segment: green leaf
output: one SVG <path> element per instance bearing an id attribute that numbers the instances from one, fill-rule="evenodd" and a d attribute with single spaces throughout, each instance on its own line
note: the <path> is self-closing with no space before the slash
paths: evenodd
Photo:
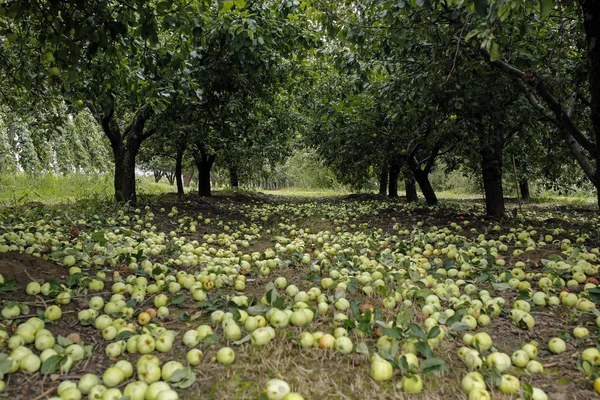
<path id="1" fill-rule="evenodd" d="M 57 339 L 57 343 L 62 346 L 65 347 L 69 346 L 70 345 L 74 343 L 69 339 L 65 337 L 61 336 L 60 335 Z"/>
<path id="2" fill-rule="evenodd" d="M 440 327 L 436 325 L 437 326 L 433 326 L 427 334 L 427 338 L 429 339 L 433 339 L 439 336 L 441 329 Z"/>
<path id="3" fill-rule="evenodd" d="M 455 264 L 455 260 L 450 258 L 446 258 L 443 262 L 442 267 L 447 270 L 453 268 Z"/>
<path id="4" fill-rule="evenodd" d="M 104 232 L 102 231 L 96 231 L 98 232 L 94 232 L 91 236 L 91 239 L 95 242 L 99 243 L 99 244 L 103 245 L 107 243 L 107 240 Z"/>
<path id="5" fill-rule="evenodd" d="M 1 353 L 0 356 L 0 379 L 3 379 L 5 374 L 8 374 L 13 364 L 13 361 L 9 360 L 7 354 Z"/>
<path id="6" fill-rule="evenodd" d="M 117 341 L 122 340 L 125 340 L 129 338 L 133 335 L 131 331 L 126 330 L 121 332 L 115 337 L 116 342 Z"/>
<path id="7" fill-rule="evenodd" d="M 179 294 L 169 299 L 169 304 L 177 305 L 178 304 L 182 304 L 185 300 L 185 295 L 183 294 Z"/>
<path id="8" fill-rule="evenodd" d="M 251 340 L 251 336 L 250 334 L 236 341 L 232 342 L 233 345 L 240 345 Z"/>
<path id="9" fill-rule="evenodd" d="M 360 317 L 360 313 L 359 309 L 355 300 L 351 300 L 353 301 L 350 301 L 350 309 L 355 319 L 357 319 Z"/>
<path id="10" fill-rule="evenodd" d="M 273 304 L 278 297 L 278 293 L 276 288 L 273 287 L 272 289 L 267 291 L 265 295 L 265 297 L 266 301 L 270 304 Z"/>
<path id="11" fill-rule="evenodd" d="M 455 331 L 453 332 L 458 332 L 468 330 L 471 328 L 469 326 L 461 322 L 455 322 L 450 326 L 450 330 Z"/>
<path id="12" fill-rule="evenodd" d="M 495 42 L 492 42 L 490 50 L 490 59 L 492 62 L 497 60 L 501 58 L 502 57 L 499 45 Z"/>
<path id="13" fill-rule="evenodd" d="M 48 374 L 53 373 L 59 370 L 60 363 L 67 357 L 63 355 L 54 355 L 45 360 L 41 367 L 40 372 L 43 374 Z"/>
<path id="14" fill-rule="evenodd" d="M 10 281 L 6 281 L 4 284 L 0 284 L 0 292 L 12 292 L 19 291 L 19 288 L 14 285 L 16 285 L 16 281 L 14 280 L 8 280 Z"/>
<path id="15" fill-rule="evenodd" d="M 477 277 L 476 282 L 480 283 L 487 282 L 490 278 L 491 276 L 489 272 L 483 272 Z"/>
<path id="16" fill-rule="evenodd" d="M 487 17 L 488 13 L 488 1 L 486 0 L 475 0 L 475 10 L 478 15 L 483 18 Z"/>
<path id="17" fill-rule="evenodd" d="M 362 342 L 358 344 L 355 349 L 356 353 L 360 354 L 364 354 L 368 356 L 369 354 L 368 346 L 363 342 Z"/>
<path id="18" fill-rule="evenodd" d="M 253 316 L 265 314 L 270 308 L 269 306 L 261 304 L 257 304 L 250 307 L 246 310 L 250 316 Z"/>
<path id="19" fill-rule="evenodd" d="M 421 369 L 424 374 L 441 371 L 447 371 L 448 369 L 447 365 L 446 365 L 445 361 L 439 358 L 428 358 L 421 363 Z"/>
<path id="20" fill-rule="evenodd" d="M 91 357 L 94 345 L 86 345 L 84 347 L 83 345 L 84 353 L 85 358 L 87 358 Z"/>
<path id="21" fill-rule="evenodd" d="M 596 303 L 596 304 L 600 303 L 600 288 L 596 287 L 597 288 L 592 288 L 588 289 L 588 296 L 592 302 Z M 592 309 L 592 312 L 596 315 L 600 315 L 600 312 L 596 309 Z"/>
<path id="22" fill-rule="evenodd" d="M 402 333 L 401 335 L 400 329 L 396 328 L 391 328 L 385 327 L 387 328 L 382 328 L 381 331 L 382 334 L 391 338 L 397 339 L 401 339 L 402 337 Z"/>
<path id="23" fill-rule="evenodd" d="M 215 334 L 212 334 L 207 336 L 203 339 L 203 343 L 207 344 L 208 345 L 212 345 L 219 341 L 219 336 Z"/>
<path id="24" fill-rule="evenodd" d="M 511 288 L 509 284 L 507 283 L 502 282 L 500 283 L 492 283 L 492 287 L 497 291 L 503 291 L 510 290 Z"/>
<path id="25" fill-rule="evenodd" d="M 409 367 L 407 359 L 405 355 L 402 355 L 399 360 L 399 365 L 400 369 L 404 372 L 407 371 Z"/>
<path id="26" fill-rule="evenodd" d="M 396 326 L 401 326 L 409 322 L 410 322 L 412 313 L 411 309 L 407 309 L 400 312 L 397 315 L 396 322 Z"/>
<path id="27" fill-rule="evenodd" d="M 181 321 L 186 322 L 190 322 L 191 320 L 191 316 L 188 314 L 184 312 L 179 315 Z"/>
<path id="28" fill-rule="evenodd" d="M 415 297 L 420 298 L 425 298 L 430 295 L 435 294 L 431 289 L 421 289 L 415 292 Z"/>
<path id="29" fill-rule="evenodd" d="M 226 0 L 228 1 L 223 2 L 223 6 L 220 12 L 223 13 L 230 11 L 233 7 L 234 5 L 234 1 L 230 0 Z"/>
<path id="30" fill-rule="evenodd" d="M 471 39 L 477 35 L 481 32 L 479 28 L 478 28 L 471 30 L 465 37 L 465 41 L 467 41 L 467 42 Z"/>
<path id="31" fill-rule="evenodd" d="M 426 341 L 427 337 L 423 327 L 420 326 L 416 324 L 410 324 L 407 326 L 408 328 L 411 336 Z"/>
<path id="32" fill-rule="evenodd" d="M 427 358 L 433 357 L 433 353 L 428 343 L 423 341 L 418 341 L 415 346 L 420 353 Z"/>
<path id="33" fill-rule="evenodd" d="M 555 4 L 554 0 L 539 0 L 540 6 L 540 13 L 542 17 L 547 17 L 550 13 L 554 8 Z"/>
<path id="34" fill-rule="evenodd" d="M 196 375 L 190 367 L 187 368 L 176 370 L 169 381 L 169 383 L 173 386 L 181 389 L 190 387 L 196 380 Z"/>
<path id="35" fill-rule="evenodd" d="M 24 304 L 18 304 L 19 310 L 20 308 L 21 315 L 28 315 L 30 310 L 28 305 Z"/>

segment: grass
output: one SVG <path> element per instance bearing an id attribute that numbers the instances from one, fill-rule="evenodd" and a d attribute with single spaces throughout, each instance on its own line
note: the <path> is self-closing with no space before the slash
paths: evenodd
<path id="1" fill-rule="evenodd" d="M 259 190 L 259 192 L 272 195 L 287 196 L 295 196 L 318 197 L 323 197 L 336 196 L 349 194 L 352 192 L 342 189 L 338 190 L 332 189 L 325 189 L 303 188 L 282 188 L 284 189 L 270 190 Z"/>
<path id="2" fill-rule="evenodd" d="M 37 174 L 16 173 L 0 175 L 0 205 L 8 205 L 13 206 L 33 202 L 39 202 L 50 203 L 91 199 L 109 199 L 115 194 L 111 174 L 76 174 L 58 175 L 49 173 Z M 173 191 L 175 190 L 164 181 L 156 184 L 152 177 L 138 177 L 138 194 L 152 195 Z"/>
<path id="3" fill-rule="evenodd" d="M 114 194 L 112 174 L 76 174 L 58 175 L 49 173 L 29 174 L 20 172 L 15 174 L 6 174 L 0 175 L 0 205 L 11 206 L 35 202 L 51 203 L 95 199 L 110 199 Z M 589 207 L 597 204 L 595 197 L 585 193 L 576 193 L 568 196 L 560 195 L 555 192 L 548 191 L 534 197 L 526 203 L 548 206 L 554 206 L 559 205 L 566 206 Z M 326 197 L 346 195 L 352 193 L 345 189 L 284 188 L 275 190 L 258 190 L 257 192 L 276 196 L 309 197 Z M 176 187 L 168 184 L 166 180 L 156 183 L 152 177 L 138 177 L 138 183 L 137 187 L 139 195 L 155 195 L 176 192 Z M 455 191 L 440 191 L 436 193 L 439 199 L 456 200 L 468 200 L 483 201 L 483 196 L 479 194 L 462 193 Z M 231 191 L 228 187 L 214 192 L 218 195 L 247 194 L 256 193 L 251 190 L 239 190 Z M 507 203 L 517 203 L 513 196 Z M 398 196 L 403 197 L 405 192 L 400 192 Z M 419 191 L 419 198 L 423 199 L 422 195 Z"/>

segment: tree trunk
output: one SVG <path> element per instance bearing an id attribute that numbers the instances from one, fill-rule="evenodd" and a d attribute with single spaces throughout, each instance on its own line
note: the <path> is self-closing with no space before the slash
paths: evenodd
<path id="1" fill-rule="evenodd" d="M 130 202 L 135 205 L 137 201 L 136 192 L 135 169 L 135 158 L 139 150 L 141 144 L 141 140 L 135 140 L 131 137 L 125 145 L 121 140 L 120 145 L 112 147 L 115 164 L 114 180 L 115 200 L 119 202 Z"/>
<path id="2" fill-rule="evenodd" d="M 171 172 L 169 172 L 165 174 L 170 185 L 173 186 L 175 182 L 175 174 Z"/>
<path id="3" fill-rule="evenodd" d="M 184 173 L 184 185 L 185 187 L 189 187 L 192 179 L 192 173 L 188 171 Z"/>
<path id="4" fill-rule="evenodd" d="M 230 166 L 229 169 L 230 187 L 233 188 L 238 188 L 239 186 L 239 179 L 237 167 L 233 166 Z"/>
<path id="5" fill-rule="evenodd" d="M 406 177 L 405 182 L 406 202 L 414 202 L 418 201 L 418 197 L 417 193 L 416 184 L 415 180 L 412 178 L 407 178 Z"/>
<path id="6" fill-rule="evenodd" d="M 388 196 L 393 198 L 398 197 L 398 179 L 400 171 L 400 165 L 395 161 L 390 164 L 389 171 L 388 194 Z"/>
<path id="7" fill-rule="evenodd" d="M 502 176 L 502 145 L 485 145 L 480 151 L 482 172 L 484 188 L 487 215 L 499 217 L 505 214 L 505 207 L 503 195 Z"/>
<path id="8" fill-rule="evenodd" d="M 163 176 L 163 172 L 158 170 L 154 170 L 153 173 L 155 181 L 155 183 L 158 183 L 161 179 Z"/>
<path id="9" fill-rule="evenodd" d="M 201 146 L 198 152 L 194 156 L 195 161 L 198 171 L 198 190 L 199 196 L 203 197 L 207 197 L 211 196 L 211 179 L 210 181 L 211 169 L 216 157 L 215 155 L 208 155 Z"/>
<path id="10" fill-rule="evenodd" d="M 419 186 L 428 205 L 436 205 L 438 202 L 438 200 L 434 190 L 429 180 L 427 172 L 423 171 L 419 168 L 412 171 L 415 177 L 415 179 Z"/>
<path id="11" fill-rule="evenodd" d="M 109 140 L 113 154 L 115 167 L 114 180 L 115 200 L 119 202 L 129 202 L 136 205 L 135 159 L 143 141 L 152 135 L 155 131 L 144 131 L 146 122 L 150 119 L 153 114 L 153 108 L 149 105 L 145 105 L 137 111 L 130 124 L 122 132 L 117 121 L 114 117 L 114 110 L 101 114 L 95 113 L 93 109 L 89 109 L 100 124 L 105 134 Z"/>
<path id="12" fill-rule="evenodd" d="M 588 61 L 588 71 L 589 87 L 591 98 L 591 115 L 593 134 L 596 146 L 600 146 L 600 2 L 593 0 L 578 0 L 583 10 L 584 23 L 584 27 L 586 38 Z M 600 208 L 600 149 L 594 154 L 595 162 L 595 171 L 593 183 L 597 190 L 598 204 Z"/>
<path id="13" fill-rule="evenodd" d="M 529 200 L 530 198 L 530 192 L 528 180 L 527 178 L 522 178 L 519 182 L 519 189 L 522 200 Z"/>
<path id="14" fill-rule="evenodd" d="M 385 196 L 387 192 L 388 180 L 388 169 L 387 165 L 384 165 L 380 173 L 379 180 L 379 195 L 384 196 Z"/>
<path id="15" fill-rule="evenodd" d="M 184 189 L 182 175 L 182 166 L 183 158 L 185 147 L 181 146 L 177 149 L 176 157 L 176 161 L 175 174 L 177 185 L 177 190 L 178 200 L 182 200 L 184 196 Z"/>

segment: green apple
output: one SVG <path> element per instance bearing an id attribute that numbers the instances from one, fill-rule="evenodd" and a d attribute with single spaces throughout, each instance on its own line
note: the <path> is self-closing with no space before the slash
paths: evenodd
<path id="1" fill-rule="evenodd" d="M 370 371 L 371 378 L 377 381 L 382 381 L 391 380 L 393 373 L 393 367 L 391 363 L 383 359 L 379 358 L 372 361 Z"/>
<path id="2" fill-rule="evenodd" d="M 403 390 L 408 393 L 420 393 L 423 388 L 423 383 L 422 379 L 420 375 L 403 375 L 401 379 L 402 389 Z"/>
<path id="3" fill-rule="evenodd" d="M 266 389 L 266 395 L 269 400 L 281 400 L 292 391 L 288 383 L 280 379 L 272 379 L 267 382 Z"/>
<path id="4" fill-rule="evenodd" d="M 461 382 L 461 388 L 464 393 L 469 394 L 473 391 L 478 390 L 485 390 L 486 386 L 484 378 L 481 372 L 473 371 L 466 374 L 463 378 Z"/>
<path id="5" fill-rule="evenodd" d="M 530 360 L 529 357 L 528 353 L 523 350 L 517 350 L 512 354 L 511 359 L 512 363 L 517 367 L 522 368 L 526 367 L 526 366 Z"/>
<path id="6" fill-rule="evenodd" d="M 96 375 L 91 373 L 87 373 L 82 376 L 77 384 L 77 386 L 80 392 L 87 395 L 91 390 L 94 386 L 98 385 L 101 383 L 99 377 Z"/>
<path id="7" fill-rule="evenodd" d="M 478 346 L 480 350 L 484 351 L 489 350 L 492 346 L 492 339 L 488 333 L 484 332 L 480 332 L 473 335 L 473 339 L 471 344 L 474 348 Z"/>
<path id="8" fill-rule="evenodd" d="M 181 369 L 185 369 L 185 368 L 181 362 L 177 361 L 169 361 L 164 364 L 163 365 L 161 369 L 161 374 L 162 380 L 168 382 L 176 371 Z"/>
<path id="9" fill-rule="evenodd" d="M 520 383 L 517 377 L 509 374 L 505 374 L 501 376 L 501 380 L 498 386 L 499 390 L 504 394 L 513 395 L 517 393 L 520 388 Z"/>
<path id="10" fill-rule="evenodd" d="M 566 343 L 561 338 L 555 337 L 549 340 L 548 347 L 549 349 L 552 353 L 557 354 L 563 353 L 566 349 Z"/>
<path id="11" fill-rule="evenodd" d="M 543 365 L 538 361 L 536 360 L 530 360 L 526 366 L 527 373 L 528 372 L 532 374 L 537 373 L 543 373 L 544 371 Z"/>
<path id="12" fill-rule="evenodd" d="M 106 369 L 103 375 L 102 379 L 103 385 L 108 388 L 112 388 L 117 386 L 121 384 L 125 380 L 125 376 L 123 372 L 120 368 L 112 366 Z"/>
<path id="13" fill-rule="evenodd" d="M 192 349 L 188 351 L 186 355 L 186 359 L 190 365 L 194 366 L 199 365 L 203 355 L 202 351 L 198 349 Z"/>
<path id="14" fill-rule="evenodd" d="M 226 365 L 232 364 L 234 362 L 235 358 L 235 352 L 229 347 L 225 347 L 218 350 L 216 358 L 219 363 Z"/>
<path id="15" fill-rule="evenodd" d="M 123 392 L 123 396 L 129 397 L 129 400 L 145 400 L 148 387 L 148 384 L 142 381 L 136 381 L 128 384 L 125 388 Z"/>
<path id="16" fill-rule="evenodd" d="M 161 378 L 161 368 L 156 364 L 152 362 L 142 362 L 137 368 L 138 378 L 148 384 L 151 384 L 160 380 Z"/>
<path id="17" fill-rule="evenodd" d="M 353 348 L 353 344 L 351 339 L 345 336 L 341 336 L 335 339 L 335 341 L 334 346 L 336 350 L 340 352 L 345 354 L 349 354 L 352 352 Z"/>

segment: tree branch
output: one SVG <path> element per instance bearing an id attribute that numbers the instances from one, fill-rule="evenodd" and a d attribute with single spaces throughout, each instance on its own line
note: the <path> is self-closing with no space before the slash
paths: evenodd
<path id="1" fill-rule="evenodd" d="M 153 134 L 156 131 L 153 129 L 148 132 L 144 133 L 144 127 L 149 118 L 153 115 L 154 111 L 150 104 L 144 104 L 136 113 L 132 121 L 126 128 L 123 135 L 123 139 L 127 139 L 131 138 L 137 140 L 142 141 Z"/>
<path id="2" fill-rule="evenodd" d="M 482 55 L 490 64 L 530 87 L 542 98 L 554 115 L 553 122 L 557 124 L 568 131 L 568 132 L 582 147 L 595 156 L 598 154 L 598 146 L 585 136 L 575 125 L 573 121 L 565 111 L 560 103 L 547 87 L 542 79 L 531 74 L 527 74 L 502 60 L 491 61 L 490 53 L 483 49 L 479 49 Z M 533 106 L 536 102 L 539 106 L 539 101 L 532 102 L 533 94 L 529 94 L 528 100 Z"/>

